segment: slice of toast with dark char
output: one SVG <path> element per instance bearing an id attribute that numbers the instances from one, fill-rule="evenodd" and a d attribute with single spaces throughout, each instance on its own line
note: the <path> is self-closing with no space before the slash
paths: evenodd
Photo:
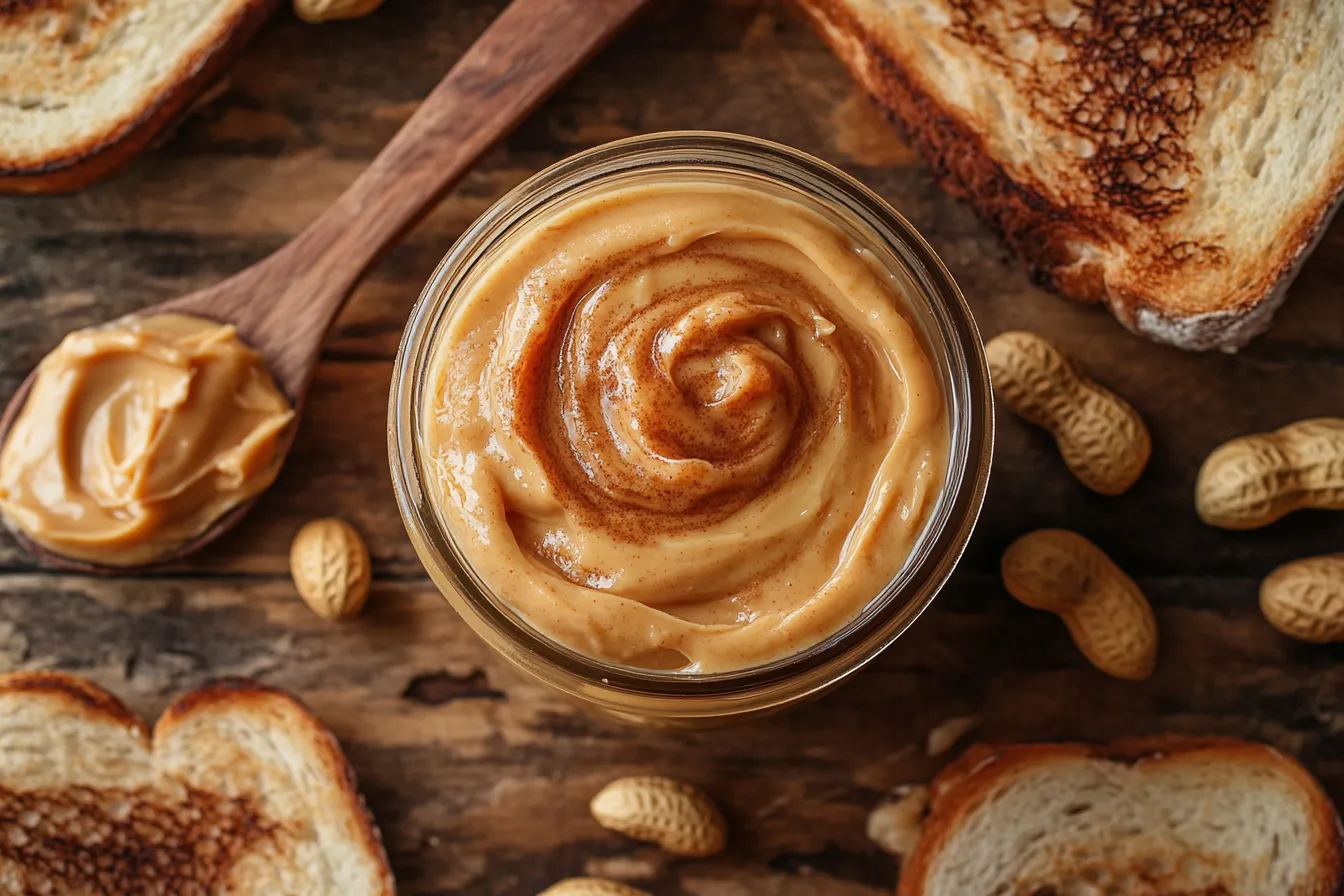
<path id="1" fill-rule="evenodd" d="M 185 695 L 168 708 L 150 733 L 143 723 L 111 695 L 86 680 L 62 673 L 14 673 L 0 676 L 0 894 L 58 894 L 68 896 L 393 896 L 394 886 L 381 843 L 357 791 L 354 776 L 335 739 L 305 707 L 283 693 L 242 679 L 218 682 Z"/>
<path id="2" fill-rule="evenodd" d="M 1322 233 L 1344 190 L 1344 5 L 1336 0 L 796 0 L 860 83 L 905 129 L 950 192 L 970 202 L 1042 279 L 1073 298 L 1105 303 L 1128 328 L 1156 340 L 1191 349 L 1236 348 L 1265 328 L 1300 264 Z"/>
<path id="3" fill-rule="evenodd" d="M 0 0 L 0 192 L 52 192 L 77 188 L 97 180 L 126 163 L 178 119 L 275 8 L 280 0 Z"/>

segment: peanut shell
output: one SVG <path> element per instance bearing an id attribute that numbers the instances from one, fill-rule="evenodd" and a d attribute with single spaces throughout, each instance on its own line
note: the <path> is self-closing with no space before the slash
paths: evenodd
<path id="1" fill-rule="evenodd" d="M 1087 377 L 1062 351 L 1044 338 L 1028 332 L 1018 331 L 1000 334 L 986 345 L 986 354 L 995 391 L 1006 408 L 1029 422 L 1047 429 L 1053 435 L 1067 468 L 1088 488 L 1105 495 L 1118 495 L 1131 487 L 1141 474 L 1151 454 L 1151 437 L 1141 417 L 1125 400 Z"/>
<path id="2" fill-rule="evenodd" d="M 539 896 L 650 896 L 647 892 L 621 883 L 595 878 L 586 877 L 568 879 L 558 882 L 540 893 Z"/>
<path id="3" fill-rule="evenodd" d="M 903 858 L 913 853 L 922 833 L 923 820 L 929 806 L 929 789 L 923 785 L 908 788 L 898 799 L 881 804 L 870 813 L 866 825 L 866 833 L 869 839 L 885 852 Z"/>
<path id="4" fill-rule="evenodd" d="M 1031 532 L 1017 539 L 1003 555 L 1001 566 L 1002 578 L 1009 593 L 1027 606 L 1059 614 L 1075 643 L 1092 664 L 1113 677 L 1136 680 L 1148 677 L 1155 666 L 1158 638 L 1156 622 L 1150 604 L 1134 582 L 1095 545 L 1077 533 L 1059 528 Z"/>
<path id="5" fill-rule="evenodd" d="M 650 776 L 623 778 L 609 784 L 594 797 L 590 805 L 593 816 L 603 827 L 635 839 L 656 844 L 669 853 L 682 856 L 705 857 L 721 852 L 726 846 L 726 823 L 710 799 L 698 789 L 667 778 Z"/>
<path id="6" fill-rule="evenodd" d="M 1275 569 L 1261 584 L 1259 598 L 1262 612 L 1271 625 L 1288 636 L 1311 643 L 1328 643 L 1344 641 L 1344 554 L 1334 554 L 1292 561 Z"/>
<path id="7" fill-rule="evenodd" d="M 1209 454 L 1198 473 L 1195 502 L 1200 517 L 1208 524 L 1234 531 L 1266 526 L 1292 511 L 1305 508 L 1344 509 L 1344 418 L 1316 418 L 1297 422 L 1270 433 L 1244 436 L 1225 443 Z"/>
<path id="8" fill-rule="evenodd" d="M 294 0 L 294 8 L 297 15 L 305 21 L 313 23 L 361 17 L 374 11 L 382 4 L 383 0 Z"/>
<path id="9" fill-rule="evenodd" d="M 368 550 L 358 532 L 345 522 L 334 518 L 314 519 L 303 526 L 294 538 L 290 553 L 291 574 L 300 596 L 320 616 L 329 620 L 344 619 L 358 614 L 366 601 L 371 579 L 371 566 Z"/>

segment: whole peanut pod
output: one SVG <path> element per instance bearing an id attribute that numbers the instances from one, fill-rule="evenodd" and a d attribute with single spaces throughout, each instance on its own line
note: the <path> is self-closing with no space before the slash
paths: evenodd
<path id="1" fill-rule="evenodd" d="M 1279 631 L 1293 638 L 1314 643 L 1344 642 L 1344 554 L 1335 554 L 1292 561 L 1277 568 L 1262 582 L 1260 589 L 1260 605 L 1265 618 Z"/>
<path id="2" fill-rule="evenodd" d="M 369 551 L 357 530 L 338 518 L 320 518 L 306 523 L 295 536 L 290 551 L 291 574 L 299 594 L 318 615 L 329 620 L 345 619 L 357 615 L 364 606 L 370 588 L 371 570 Z"/>
<path id="3" fill-rule="evenodd" d="M 650 776 L 618 779 L 605 787 L 591 801 L 590 807 L 593 817 L 604 827 L 638 840 L 654 843 L 671 854 L 692 857 L 704 857 L 720 853 L 726 845 L 726 825 L 722 816 L 707 795 L 693 787 L 665 777 Z"/>
<path id="4" fill-rule="evenodd" d="M 1297 422 L 1270 433 L 1242 436 L 1217 447 L 1204 462 L 1198 474 L 1195 501 L 1199 516 L 1209 525 L 1236 530 L 1257 528 L 1273 522 L 1292 511 L 1305 508 L 1344 509 L 1344 418 L 1317 418 Z"/>
<path id="5" fill-rule="evenodd" d="M 1061 350 L 1040 336 L 1018 330 L 1001 334 L 986 344 L 986 354 L 994 386 L 1004 406 L 1027 421 L 1045 428 L 1053 435 L 1068 469 L 1088 488 L 1105 495 L 1117 495 L 1129 489 L 1143 472 L 1151 452 L 1151 437 L 1141 417 L 1126 401 L 1087 377 Z"/>
<path id="6" fill-rule="evenodd" d="M 898 799 L 881 804 L 870 813 L 866 825 L 867 836 L 885 852 L 903 858 L 913 853 L 922 832 L 922 824 L 929 806 L 929 788 L 925 786 L 915 786 L 905 790 Z"/>
<path id="7" fill-rule="evenodd" d="M 539 896 L 650 896 L 644 891 L 621 883 L 595 878 L 570 878 L 546 888 Z"/>
<path id="8" fill-rule="evenodd" d="M 372 12 L 382 4 L 383 0 L 294 0 L 294 9 L 299 18 L 312 23 L 318 23 L 335 20 L 361 17 Z"/>
<path id="9" fill-rule="evenodd" d="M 1002 556 L 1001 571 L 1006 589 L 1023 604 L 1060 615 L 1076 644 L 1092 664 L 1113 677 L 1136 680 L 1146 678 L 1154 669 L 1159 634 L 1151 607 L 1133 580 L 1118 568 L 1097 546 L 1079 534 L 1067 530 L 1049 529 L 1033 531 L 1017 539 Z"/>

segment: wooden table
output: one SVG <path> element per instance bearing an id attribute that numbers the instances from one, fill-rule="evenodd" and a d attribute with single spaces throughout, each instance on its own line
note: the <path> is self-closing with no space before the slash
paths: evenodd
<path id="1" fill-rule="evenodd" d="M 658 894 L 869 894 L 890 891 L 899 869 L 863 836 L 865 814 L 891 786 L 926 779 L 944 760 L 923 755 L 928 730 L 951 715 L 980 714 L 982 736 L 998 739 L 1098 738 L 1166 731 L 1227 734 L 1262 739 L 1296 753 L 1344 798 L 1344 649 L 1298 645 L 1271 631 L 1255 607 L 1257 581 L 1279 562 L 1344 548 L 1344 516 L 1302 512 L 1262 531 L 1234 534 L 1203 527 L 1191 506 L 1198 463 L 1222 439 L 1344 409 L 1344 226 L 1335 225 L 1307 264 L 1272 330 L 1238 355 L 1188 355 L 1131 337 L 1105 314 L 1036 289 L 967 208 L 943 195 L 908 149 L 852 89 L 845 73 L 797 16 L 771 2 L 686 0 L 658 5 L 519 129 L 364 281 L 330 336 L 295 450 L 279 481 L 240 529 L 190 563 L 137 579 L 99 580 L 47 572 L 0 535 L 0 668 L 60 668 L 91 676 L 152 718 L 177 693 L 218 675 L 251 675 L 299 694 L 341 738 L 354 764 L 405 894 L 532 894 L 559 877 L 586 872 L 628 879 Z M 783 141 L 837 163 L 883 194 L 930 238 L 969 297 L 985 334 L 1023 326 L 1054 337 L 1143 412 L 1154 434 L 1155 456 L 1139 485 L 1120 499 L 1093 496 L 1067 475 L 1047 435 L 1001 414 L 993 484 L 978 532 L 955 580 L 908 636 L 835 695 L 792 714 L 727 731 L 679 735 L 626 730 L 592 718 L 512 673 L 468 631 L 427 581 L 402 530 L 389 487 L 383 420 L 392 359 L 404 319 L 424 280 L 458 234 L 507 188 L 560 157 L 613 138 L 669 128 L 729 129 Z M 226 91 L 122 176 L 74 196 L 0 200 L 0 391 L 6 394 L 63 333 L 215 281 L 277 248 L 346 187 L 501 6 L 498 0 L 393 1 L 367 20 L 312 27 L 281 13 L 234 68 Z M 1012 602 L 997 580 L 997 558 L 1012 537 L 1039 526 L 1068 526 L 1089 535 L 1137 578 L 1156 608 L 1163 639 L 1158 672 L 1142 685 L 1110 680 L 1086 664 L 1055 619 Z M 734 835 L 728 855 L 684 863 L 604 832 L 587 817 L 586 800 L 613 775 L 657 771 L 705 784 L 725 805 Z M 328 513 L 346 517 L 368 536 L 377 575 L 368 611 L 352 624 L 326 625 L 298 600 L 285 569 L 289 540 L 303 520 Z"/>

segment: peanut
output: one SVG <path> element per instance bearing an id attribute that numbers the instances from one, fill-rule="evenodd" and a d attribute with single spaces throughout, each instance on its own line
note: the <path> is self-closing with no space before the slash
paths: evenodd
<path id="1" fill-rule="evenodd" d="M 1295 510 L 1305 508 L 1344 509 L 1344 418 L 1317 418 L 1297 422 L 1270 433 L 1244 436 L 1222 444 L 1207 457 L 1198 474 L 1195 501 L 1199 515 L 1208 525 L 1237 530 L 1262 527 Z"/>
<path id="2" fill-rule="evenodd" d="M 318 615 L 329 620 L 337 620 L 355 616 L 361 610 L 366 600 L 371 580 L 371 566 L 368 550 L 358 532 L 345 522 L 334 518 L 323 518 L 310 521 L 302 527 L 293 540 L 290 553 L 291 574 L 299 594 Z"/>
<path id="3" fill-rule="evenodd" d="M 922 825 L 929 803 L 929 789 L 924 786 L 916 786 L 907 789 L 898 799 L 881 804 L 870 813 L 866 826 L 866 833 L 869 839 L 889 854 L 904 858 L 913 852 L 922 833 Z"/>
<path id="4" fill-rule="evenodd" d="M 949 718 L 930 730 L 926 743 L 926 755 L 932 758 L 941 755 L 949 750 L 968 733 L 978 727 L 980 720 L 978 716 L 970 715 Z"/>
<path id="5" fill-rule="evenodd" d="M 1292 561 L 1277 568 L 1262 582 L 1260 589 L 1260 605 L 1265 618 L 1279 631 L 1293 638 L 1314 643 L 1344 642 L 1344 554 L 1335 554 Z"/>
<path id="6" fill-rule="evenodd" d="M 603 788 L 593 799 L 590 806 L 594 818 L 604 827 L 638 840 L 654 843 L 669 853 L 682 856 L 703 857 L 722 852 L 726 843 L 726 825 L 720 813 L 708 797 L 695 788 L 664 777 L 631 777 L 617 780 Z"/>
<path id="7" fill-rule="evenodd" d="M 644 891 L 619 883 L 596 878 L 587 877 L 566 879 L 555 884 L 543 891 L 539 896 L 650 896 Z"/>
<path id="8" fill-rule="evenodd" d="M 1141 417 L 1126 401 L 1084 375 L 1062 351 L 1042 337 L 1024 331 L 1001 333 L 985 346 L 994 386 L 1007 409 L 1051 433 L 1069 470 L 1088 488 L 1105 495 L 1118 495 L 1132 486 L 1144 469 L 1151 453 L 1151 437 Z"/>
<path id="9" fill-rule="evenodd" d="M 294 10 L 301 19 L 311 23 L 319 23 L 332 20 L 356 18 L 369 14 L 381 5 L 382 0 L 294 0 Z"/>
<path id="10" fill-rule="evenodd" d="M 1033 608 L 1054 612 L 1062 618 L 1079 649 L 1095 667 L 1115 677 L 1136 680 L 1146 678 L 1155 668 L 1158 634 L 1152 608 L 1133 580 L 1120 570 L 1099 548 L 1078 533 L 1056 528 L 1031 532 L 1017 539 L 1004 554 L 1001 563 L 1002 578 L 1008 591 L 1021 602 Z"/>

